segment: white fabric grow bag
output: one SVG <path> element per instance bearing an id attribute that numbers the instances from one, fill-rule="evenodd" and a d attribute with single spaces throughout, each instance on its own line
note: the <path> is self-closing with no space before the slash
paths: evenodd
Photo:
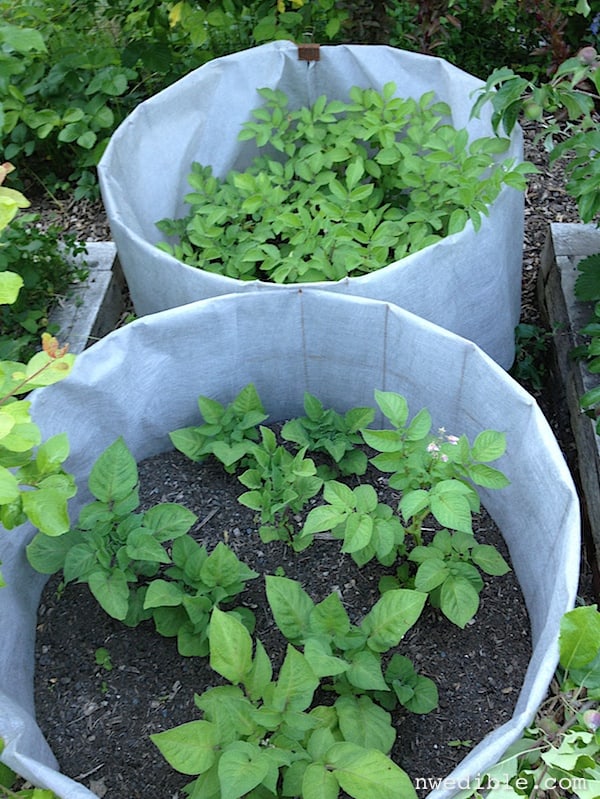
<path id="1" fill-rule="evenodd" d="M 534 400 L 477 346 L 390 304 L 320 291 L 273 291 L 220 297 L 145 317 L 111 334 L 79 356 L 72 374 L 63 382 L 34 393 L 32 412 L 45 437 L 66 430 L 72 447 L 67 467 L 75 476 L 81 490 L 73 502 L 72 519 L 89 497 L 85 488 L 92 462 L 121 434 L 138 460 L 171 448 L 167 432 L 198 422 L 197 396 L 203 394 L 228 404 L 247 383 L 254 383 L 273 421 L 303 414 L 303 394 L 307 390 L 340 412 L 359 405 L 374 405 L 374 389 L 397 391 L 407 397 L 412 415 L 425 405 L 431 411 L 434 425 L 473 437 L 486 427 L 507 432 L 507 450 L 499 465 L 512 482 L 507 489 L 482 493 L 483 502 L 506 539 L 529 612 L 534 651 L 513 718 L 490 734 L 430 797 L 449 799 L 468 776 L 475 777 L 493 764 L 528 723 L 545 694 L 557 662 L 557 639 L 561 615 L 573 606 L 578 580 L 579 550 L 579 506 L 572 480 L 549 426 Z M 8 586 L 0 594 L 0 735 L 8 743 L 1 759 L 35 783 L 53 789 L 61 799 L 89 799 L 93 793 L 58 773 L 53 757 L 35 722 L 32 689 L 36 608 L 45 578 L 31 571 L 23 549 L 35 532 L 26 524 L 13 532 L 0 531 L 0 557 Z"/>
<path id="2" fill-rule="evenodd" d="M 381 89 L 386 82 L 395 81 L 399 95 L 417 97 L 433 89 L 452 108 L 452 124 L 467 128 L 472 139 L 493 133 L 485 109 L 481 120 L 469 120 L 474 91 L 483 82 L 440 59 L 381 46 L 322 46 L 320 62 L 298 61 L 297 47 L 289 42 L 277 42 L 211 61 L 139 106 L 115 132 L 99 165 L 99 180 L 110 226 L 138 316 L 218 295 L 272 288 L 273 284 L 232 279 L 185 265 L 154 247 L 163 236 L 154 224 L 162 218 L 183 216 L 188 175 L 193 161 L 212 166 L 214 173 L 223 178 L 229 170 L 246 168 L 256 152 L 253 142 L 237 142 L 241 126 L 262 101 L 256 88 L 278 88 L 287 94 L 293 107 L 311 104 L 323 93 L 331 99 L 347 100 L 352 85 Z M 522 193 L 505 187 L 476 234 L 470 221 L 463 231 L 371 274 L 332 282 L 296 284 L 393 302 L 478 344 L 506 369 L 514 359 L 514 329 L 519 320 L 524 215 Z M 512 134 L 510 156 L 522 159 L 522 135 L 517 126 Z"/>

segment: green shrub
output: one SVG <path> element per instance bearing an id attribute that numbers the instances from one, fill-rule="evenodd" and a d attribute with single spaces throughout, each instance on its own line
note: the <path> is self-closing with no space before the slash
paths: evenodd
<path id="1" fill-rule="evenodd" d="M 21 276 L 23 284 L 17 300 L 11 305 L 0 306 L 0 359 L 19 360 L 30 358 L 39 347 L 40 334 L 44 330 L 56 333 L 48 324 L 49 312 L 59 298 L 67 294 L 70 286 L 77 280 L 84 279 L 86 275 L 85 265 L 77 264 L 73 259 L 85 251 L 85 245 L 77 240 L 74 235 L 65 234 L 59 226 L 51 226 L 45 229 L 39 226 L 39 215 L 28 214 L 17 217 L 3 232 L 0 238 L 0 273 L 11 272 Z"/>
<path id="2" fill-rule="evenodd" d="M 413 0 L 394 0 L 387 5 L 390 24 L 389 41 L 395 46 L 441 57 L 469 72 L 483 78 L 495 69 L 507 65 L 520 73 L 531 74 L 542 80 L 584 43 L 594 44 L 595 35 L 590 28 L 590 9 L 585 1 L 577 4 L 568 0 L 500 0 L 494 3 L 478 2 L 471 0 L 427 0 L 417 3 Z"/>
<path id="3" fill-rule="evenodd" d="M 96 180 L 89 180 L 115 128 L 136 105 L 208 60 L 276 38 L 300 38 L 307 27 L 325 37 L 337 33 L 346 13 L 334 10 L 334 0 L 314 0 L 310 3 L 292 2 L 290 8 L 264 0 L 246 5 L 233 0 L 204 4 L 150 0 L 145 2 L 86 0 L 74 4 L 65 0 L 0 1 L 0 149 L 23 170 L 26 158 L 32 169 L 53 190 L 77 183 L 75 198 L 97 195 Z"/>
<path id="4" fill-rule="evenodd" d="M 569 0 L 534 2 L 530 0 L 500 0 L 488 6 L 468 0 L 392 0 L 372 12 L 378 28 L 362 25 L 364 12 L 340 0 L 216 0 L 210 3 L 188 0 L 173 3 L 166 0 L 104 0 L 0 0 L 0 147 L 7 158 L 17 161 L 22 173 L 27 165 L 51 190 L 75 188 L 75 197 L 98 196 L 94 170 L 116 126 L 141 102 L 207 61 L 275 39 L 328 43 L 373 41 L 364 38 L 376 29 L 378 40 L 402 48 L 438 55 L 481 77 L 504 65 L 542 77 L 583 43 L 597 44 L 589 8 L 584 0 L 575 9 Z"/>

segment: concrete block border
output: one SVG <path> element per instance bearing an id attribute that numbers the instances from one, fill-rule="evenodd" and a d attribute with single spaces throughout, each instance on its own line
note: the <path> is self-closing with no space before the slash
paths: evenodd
<path id="1" fill-rule="evenodd" d="M 50 324 L 58 326 L 58 338 L 61 343 L 68 343 L 70 352 L 78 354 L 115 328 L 125 309 L 125 282 L 118 258 L 115 244 L 109 240 L 98 242 L 86 242 L 87 254 L 83 253 L 76 259 L 89 269 L 88 277 L 73 289 L 72 294 L 58 305 L 49 316 Z"/>

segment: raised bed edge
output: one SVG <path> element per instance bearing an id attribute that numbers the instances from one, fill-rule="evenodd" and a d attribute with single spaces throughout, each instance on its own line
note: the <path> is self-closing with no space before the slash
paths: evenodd
<path id="1" fill-rule="evenodd" d="M 59 331 L 57 336 L 61 344 L 68 343 L 70 353 L 79 353 L 115 328 L 125 308 L 124 291 L 125 282 L 118 258 L 115 243 L 108 241 L 86 242 L 87 253 L 82 254 L 75 259 L 89 270 L 87 279 L 75 287 L 68 299 L 61 302 L 50 315 L 50 324 L 58 326 Z"/>
<path id="2" fill-rule="evenodd" d="M 582 412 L 578 399 L 597 382 L 581 361 L 575 360 L 572 356 L 573 349 L 585 341 L 579 332 L 589 320 L 592 312 L 592 304 L 575 301 L 574 286 L 578 271 L 578 264 L 586 256 L 600 252 L 600 229 L 592 224 L 570 223 L 551 223 L 543 249 L 537 287 L 539 304 L 552 331 L 559 377 L 563 386 L 577 453 L 581 500 L 584 506 L 592 542 L 596 569 L 600 571 L 600 437 L 596 434 L 594 421 Z"/>

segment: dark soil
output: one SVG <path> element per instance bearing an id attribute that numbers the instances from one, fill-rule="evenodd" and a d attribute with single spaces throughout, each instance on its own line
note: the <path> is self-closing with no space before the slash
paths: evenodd
<path id="1" fill-rule="evenodd" d="M 84 585 L 70 585 L 58 598 L 56 577 L 47 586 L 40 609 L 37 642 L 36 704 L 40 725 L 59 758 L 63 772 L 81 781 L 105 799 L 179 797 L 178 789 L 190 780 L 172 771 L 147 736 L 200 717 L 192 696 L 221 681 L 204 659 L 179 657 L 174 639 L 160 638 L 150 621 L 133 630 L 107 617 Z M 416 716 L 401 708 L 392 715 L 399 734 L 391 756 L 414 778 L 444 777 L 485 734 L 510 718 L 530 656 L 529 624 L 521 593 L 513 574 L 487 579 L 477 617 L 462 630 L 452 625 L 440 612 L 428 606 L 416 626 L 406 635 L 398 650 L 412 659 L 418 671 L 436 680 L 440 696 L 440 708 L 425 716 Z M 262 640 L 277 669 L 287 643 L 272 621 L 264 590 L 264 577 L 282 566 L 287 577 L 298 580 L 316 602 L 339 590 L 351 621 L 357 624 L 379 598 L 378 583 L 381 574 L 393 572 L 374 562 L 359 570 L 350 557 L 341 553 L 339 541 L 320 540 L 299 554 L 282 542 L 261 543 L 253 513 L 236 501 L 244 486 L 214 463 L 195 464 L 176 451 L 147 460 L 139 466 L 144 507 L 165 501 L 180 502 L 195 512 L 199 520 L 192 533 L 210 552 L 220 540 L 229 544 L 240 558 L 262 575 L 249 583 L 239 600 L 257 615 L 255 635 Z M 484 512 L 475 521 L 477 540 L 494 544 L 509 558 L 501 534 Z M 378 471 L 364 477 L 377 486 L 380 500 L 392 504 L 399 496 L 386 487 Z M 109 651 L 113 669 L 109 671 L 95 663 L 95 651 L 102 646 Z"/>

